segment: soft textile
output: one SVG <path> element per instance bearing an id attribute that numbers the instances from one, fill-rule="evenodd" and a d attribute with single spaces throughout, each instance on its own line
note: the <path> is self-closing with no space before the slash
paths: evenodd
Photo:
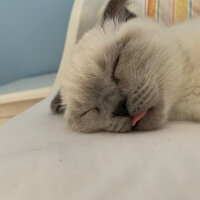
<path id="1" fill-rule="evenodd" d="M 200 16 L 200 0 L 130 0 L 131 3 L 129 8 L 139 16 L 146 16 L 150 17 L 159 23 L 164 24 L 168 26 L 178 23 L 180 23 L 188 19 L 192 18 L 196 18 Z M 107 1 L 105 1 L 105 3 L 100 10 L 100 14 L 102 14 L 103 10 L 105 7 Z"/>
<path id="2" fill-rule="evenodd" d="M 158 22 L 161 21 L 167 25 L 171 25 L 175 23 L 179 23 L 185 21 L 186 19 L 196 17 L 200 15 L 200 1 L 198 0 L 144 0 L 144 14 L 154 19 Z"/>
<path id="3" fill-rule="evenodd" d="M 0 199 L 3 200 L 194 200 L 199 199 L 200 193 L 199 187 L 200 185 L 200 123 L 180 122 L 169 123 L 162 129 L 151 132 L 132 133 L 126 134 L 104 133 L 88 134 L 76 133 L 69 130 L 61 116 L 52 114 L 49 110 L 50 99 L 48 99 L 26 112 L 20 115 L 5 125 L 0 128 Z"/>

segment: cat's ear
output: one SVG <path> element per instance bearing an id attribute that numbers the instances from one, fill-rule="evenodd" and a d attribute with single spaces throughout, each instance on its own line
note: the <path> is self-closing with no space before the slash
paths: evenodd
<path id="1" fill-rule="evenodd" d="M 103 26 L 107 20 L 111 20 L 116 21 L 120 23 L 126 22 L 127 21 L 131 19 L 136 17 L 136 15 L 127 9 L 127 6 L 129 2 L 129 0 L 110 0 L 107 5 L 103 14 L 101 25 Z"/>
<path id="2" fill-rule="evenodd" d="M 63 113 L 65 111 L 66 107 L 67 106 L 63 104 L 62 97 L 60 93 L 59 91 L 53 99 L 51 103 L 51 109 L 53 113 L 58 114 Z"/>

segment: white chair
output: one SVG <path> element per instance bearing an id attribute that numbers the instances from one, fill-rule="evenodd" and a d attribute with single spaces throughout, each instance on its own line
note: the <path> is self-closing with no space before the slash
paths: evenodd
<path id="1" fill-rule="evenodd" d="M 51 94 L 47 99 L 11 120 L 0 128 L 0 200 L 7 200 L 76 200 L 150 200 L 181 200 L 185 199 L 189 200 L 198 199 L 200 195 L 200 175 L 199 171 L 200 167 L 200 124 L 189 122 L 171 122 L 162 129 L 150 132 L 122 134 L 108 133 L 84 134 L 77 133 L 69 130 L 61 115 L 53 115 L 50 110 L 49 106 L 52 96 Z M 86 11 L 81 9 L 89 5 L 98 8 L 99 0 L 76 0 L 75 2 L 60 70 L 54 87 L 52 93 L 53 95 L 59 86 L 59 78 L 66 63 L 70 52 L 78 37 L 80 32 L 75 31 L 82 26 L 81 21 L 86 19 L 83 16 Z M 93 24 L 94 20 L 83 29 L 85 30 Z"/>

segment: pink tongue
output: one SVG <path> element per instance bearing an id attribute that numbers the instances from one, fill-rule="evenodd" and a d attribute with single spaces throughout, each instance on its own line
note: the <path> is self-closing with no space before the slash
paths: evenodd
<path id="1" fill-rule="evenodd" d="M 132 127 L 134 127 L 138 121 L 142 119 L 147 113 L 147 111 L 145 111 L 136 116 L 132 119 Z"/>

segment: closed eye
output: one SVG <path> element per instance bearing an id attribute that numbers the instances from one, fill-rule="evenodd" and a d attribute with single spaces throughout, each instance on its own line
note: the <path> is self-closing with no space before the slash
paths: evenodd
<path id="1" fill-rule="evenodd" d="M 120 56 L 120 54 L 116 59 L 113 66 L 112 77 L 113 81 L 114 80 L 117 84 L 119 80 L 116 78 L 115 77 L 115 72 L 117 68 L 119 62 Z"/>
<path id="2" fill-rule="evenodd" d="M 92 108 L 87 111 L 86 111 L 79 116 L 82 117 L 93 110 L 96 110 L 98 113 L 100 111 L 99 108 L 95 107 L 97 108 Z"/>

